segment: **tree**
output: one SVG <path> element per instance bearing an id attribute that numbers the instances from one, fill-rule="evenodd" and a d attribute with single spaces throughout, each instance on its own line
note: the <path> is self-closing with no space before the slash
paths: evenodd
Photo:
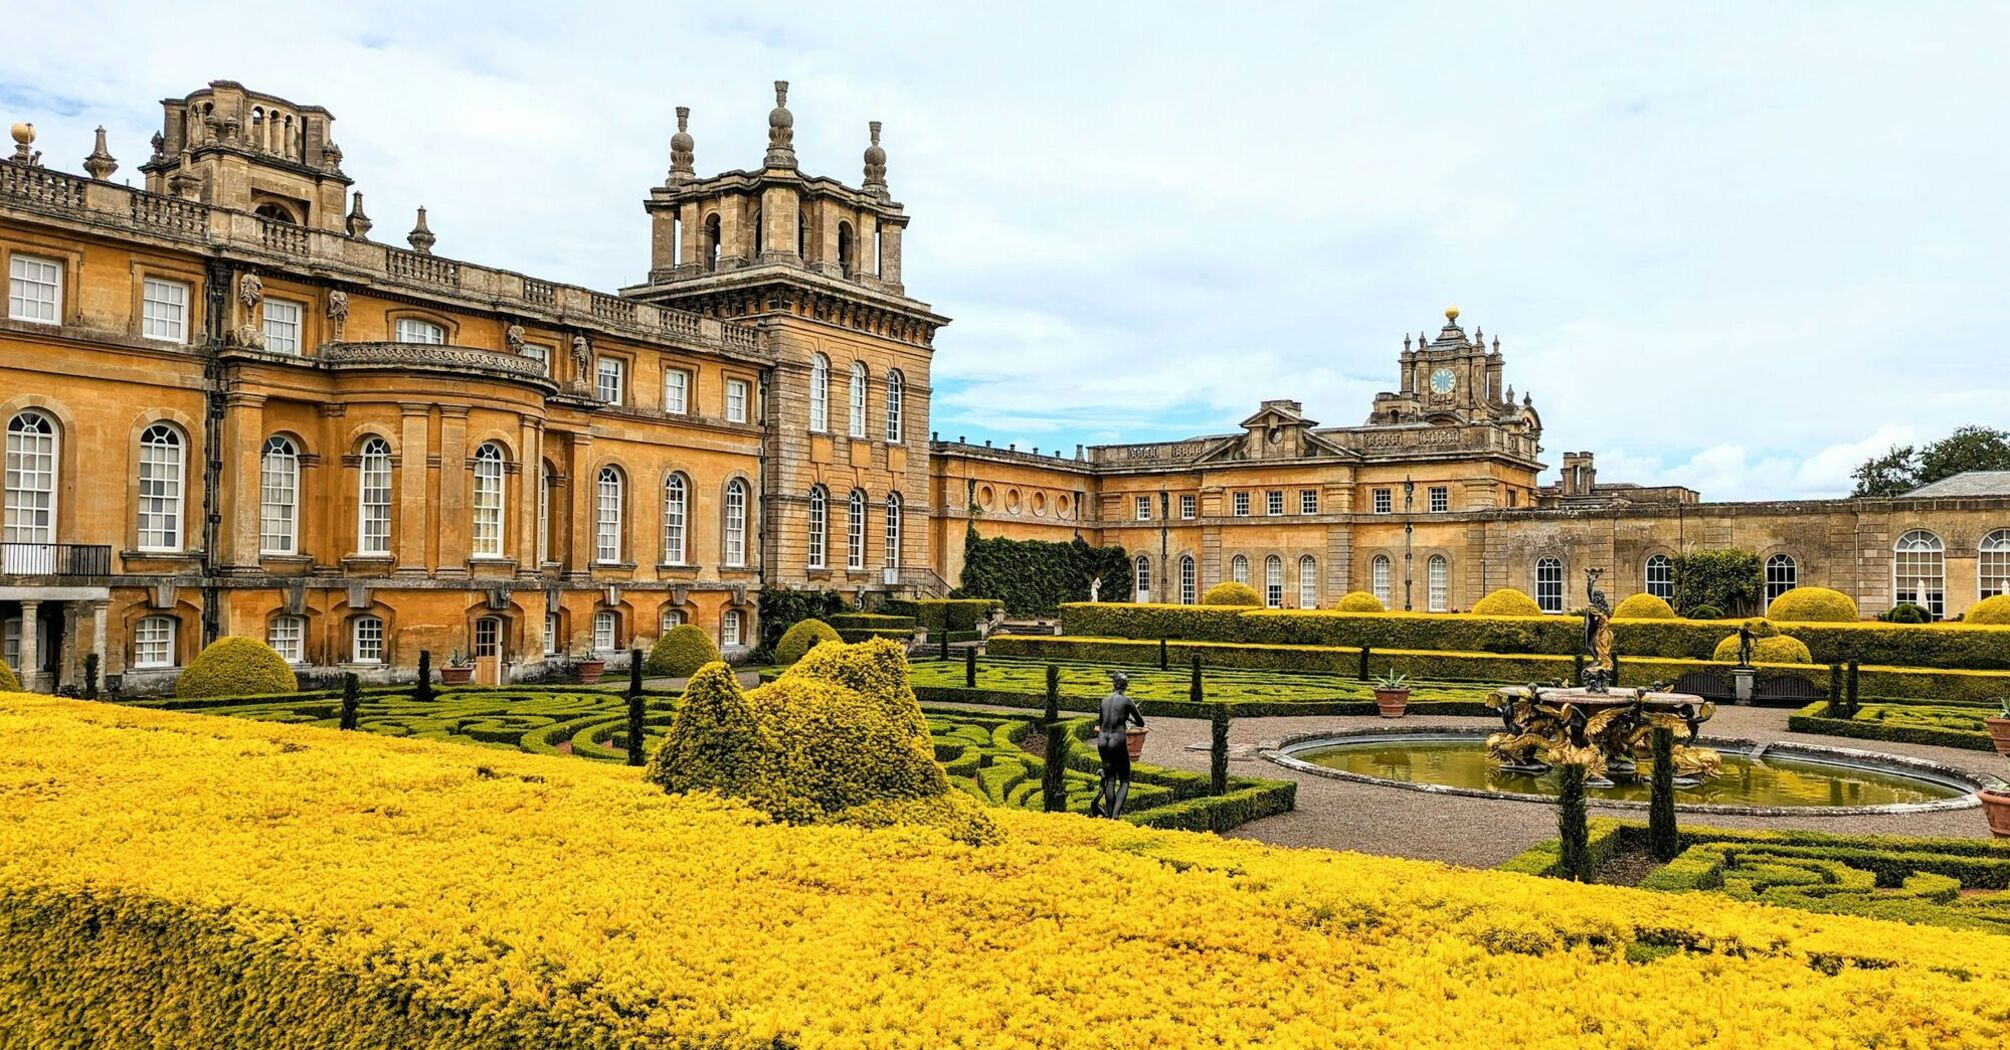
<path id="1" fill-rule="evenodd" d="M 1918 486 L 1918 452 L 1911 446 L 1892 446 L 1886 453 L 1865 461 L 1851 474 L 1856 482 L 1852 495 L 1856 497 L 1893 497 Z"/>
<path id="2" fill-rule="evenodd" d="M 1919 453 L 1919 484 L 1927 484 L 1968 471 L 1993 471 L 2010 470 L 2010 433 L 1983 426 L 1966 426 L 1957 429 L 1946 438 L 1928 445 Z"/>
<path id="3" fill-rule="evenodd" d="M 1673 564 L 1674 605 L 1684 617 L 1700 606 L 1710 606 L 1734 616 L 1752 615 L 1759 611 L 1764 585 L 1761 559 L 1755 552 L 1734 548 L 1697 551 L 1676 557 Z"/>

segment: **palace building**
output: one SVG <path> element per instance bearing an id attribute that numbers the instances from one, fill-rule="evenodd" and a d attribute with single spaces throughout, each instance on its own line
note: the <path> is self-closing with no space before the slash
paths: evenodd
<path id="1" fill-rule="evenodd" d="M 936 440 L 929 429 L 930 363 L 941 316 L 907 293 L 900 268 L 907 213 L 891 196 L 878 122 L 871 122 L 857 186 L 799 169 L 785 84 L 778 83 L 760 165 L 699 178 L 688 112 L 680 107 L 666 178 L 642 202 L 653 234 L 644 281 L 610 293 L 437 255 L 423 207 L 401 246 L 376 238 L 325 111 L 219 81 L 164 103 L 141 188 L 120 184 L 102 129 L 80 177 L 43 166 L 32 126 L 15 125 L 13 157 L 0 157 L 0 258 L 10 281 L 0 332 L 0 424 L 5 426 L 4 534 L 0 536 L 0 654 L 42 690 L 79 682 L 86 653 L 124 691 L 163 690 L 206 642 L 227 633 L 263 638 L 305 671 L 409 674 L 421 650 L 464 654 L 489 683 L 537 675 L 560 654 L 618 654 L 684 621 L 702 626 L 731 655 L 755 644 L 762 587 L 831 588 L 849 595 L 946 593 L 959 578 L 966 532 L 1118 544 L 1132 555 L 1139 598 L 1187 602 L 1221 579 L 1245 579 L 1279 607 L 1318 607 L 1361 588 L 1399 609 L 1464 609 L 1493 587 L 1519 586 L 1561 612 L 1583 567 L 1604 566 L 1614 595 L 1667 589 L 1675 554 L 1729 544 L 1761 552 L 1770 589 L 1819 583 L 1855 594 L 1870 613 L 1910 600 L 1946 616 L 2010 585 L 2010 486 L 1982 480 L 1901 499 L 1706 504 L 1691 490 L 1598 483 L 1590 454 L 1564 453 L 1560 484 L 1542 485 L 1542 424 L 1531 397 L 1514 395 L 1500 345 L 1448 315 L 1440 332 L 1402 340 L 1398 389 L 1377 396 L 1361 426 L 1321 427 L 1293 400 L 1267 401 L 1232 434 L 1048 455 Z"/>

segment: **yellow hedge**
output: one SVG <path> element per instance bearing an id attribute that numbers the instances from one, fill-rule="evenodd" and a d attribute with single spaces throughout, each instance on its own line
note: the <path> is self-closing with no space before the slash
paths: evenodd
<path id="1" fill-rule="evenodd" d="M 21 683 L 11 668 L 4 659 L 0 659 L 0 692 L 15 692 L 21 690 Z"/>
<path id="2" fill-rule="evenodd" d="M 688 677 L 707 664 L 721 659 L 719 651 L 709 635 L 694 624 L 679 624 L 663 634 L 653 645 L 645 661 L 645 670 L 649 675 L 676 677 Z"/>
<path id="3" fill-rule="evenodd" d="M 1643 592 L 1632 595 L 1621 601 L 1613 611 L 1613 619 L 1675 619 L 1676 615 L 1669 603 L 1657 596 Z"/>
<path id="4" fill-rule="evenodd" d="M 2010 594 L 2003 594 L 1983 599 L 1970 607 L 1963 619 L 1963 623 L 1981 625 L 2010 625 Z"/>
<path id="5" fill-rule="evenodd" d="M 295 673 L 282 657 L 263 641 L 247 637 L 227 636 L 218 639 L 203 650 L 180 675 L 176 684 L 176 696 L 184 699 L 223 696 L 263 695 L 295 692 L 299 688 Z"/>
<path id="6" fill-rule="evenodd" d="M 1860 619 L 1858 608 L 1854 600 L 1841 592 L 1827 588 L 1807 586 L 1789 589 L 1772 600 L 1766 609 L 1766 618 L 1773 621 L 1804 623 L 1825 622 L 1854 622 Z"/>
<path id="7" fill-rule="evenodd" d="M 1384 605 L 1373 593 L 1363 591 L 1352 591 L 1340 598 L 1334 607 L 1336 611 L 1362 613 L 1375 613 L 1387 611 Z"/>
<path id="8" fill-rule="evenodd" d="M 820 619 L 810 618 L 791 625 L 782 635 L 776 645 L 774 657 L 777 664 L 785 665 L 794 663 L 810 650 L 825 642 L 841 642 L 838 631 Z"/>
<path id="9" fill-rule="evenodd" d="M 1993 990 L 2010 978 L 2001 936 L 1683 896 L 1147 829 L 1071 816 L 999 810 L 1000 843 L 970 848 L 925 830 L 780 825 L 715 796 L 667 796 L 623 767 L 261 722 L 139 710 L 15 694 L 0 697 L 0 1025 L 19 1046 L 361 1047 L 868 1046 L 1410 1046 L 2002 1046 L 2010 1022 Z"/>
<path id="10" fill-rule="evenodd" d="M 1234 581 L 1225 581 L 1210 588 L 1202 597 L 1201 604 L 1208 606 L 1263 606 L 1263 601 L 1256 591 L 1248 585 Z"/>
<path id="11" fill-rule="evenodd" d="M 1812 662 L 1811 653 L 1806 644 L 1790 636 L 1777 635 L 1755 637 L 1753 641 L 1752 658 L 1755 663 L 1792 663 L 1803 664 Z M 1720 662 L 1735 661 L 1739 656 L 1740 640 L 1738 635 L 1734 634 L 1727 637 L 1718 644 L 1713 654 L 1713 659 Z"/>
<path id="12" fill-rule="evenodd" d="M 1540 606 L 1530 595 L 1512 588 L 1500 588 L 1484 596 L 1476 603 L 1471 611 L 1473 615 L 1500 617 L 1530 617 L 1544 615 Z"/>

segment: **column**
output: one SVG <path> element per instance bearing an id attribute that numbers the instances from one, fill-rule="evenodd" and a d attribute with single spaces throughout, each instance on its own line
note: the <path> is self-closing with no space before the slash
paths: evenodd
<path id="1" fill-rule="evenodd" d="M 889 224 L 884 228 L 882 242 L 881 279 L 887 283 L 898 286 L 902 283 L 901 271 L 901 250 L 903 226 L 895 224 Z"/>
<path id="2" fill-rule="evenodd" d="M 702 268 L 704 231 L 699 204 L 695 201 L 682 204 L 679 211 L 680 238 L 678 263 L 682 266 Z"/>
<path id="3" fill-rule="evenodd" d="M 598 479 L 590 460 L 590 435 L 581 432 L 572 434 L 568 493 L 571 527 L 568 539 L 570 554 L 567 573 L 583 578 L 590 574 L 594 559 L 596 534 L 594 524 Z M 625 500 L 633 494 L 624 492 Z"/>
<path id="4" fill-rule="evenodd" d="M 100 687 L 107 676 L 123 673 L 123 651 L 115 651 L 109 646 L 108 631 L 108 600 L 93 600 L 91 604 L 93 630 L 92 637 L 92 647 L 100 656 Z"/>
<path id="5" fill-rule="evenodd" d="M 472 524 L 468 493 L 470 473 L 467 428 L 469 408 L 465 406 L 441 405 L 441 429 L 438 536 L 439 540 L 438 572 L 442 574 L 465 575 L 468 571 L 467 562 L 471 552 L 471 534 Z"/>
<path id="6" fill-rule="evenodd" d="M 513 526 L 515 533 L 514 551 L 520 577 L 535 576 L 541 571 L 538 556 L 538 505 L 543 485 L 542 421 L 525 416 L 521 421 L 519 444 L 520 450 L 520 467 L 517 477 L 516 505 L 518 513 Z"/>
<path id="7" fill-rule="evenodd" d="M 395 546 L 398 556 L 397 570 L 398 575 L 425 575 L 427 568 L 425 555 L 428 524 L 426 519 L 429 442 L 429 409 L 423 405 L 402 405 L 401 436 L 399 455 L 398 502 Z"/>
<path id="8" fill-rule="evenodd" d="M 38 641 L 40 600 L 22 600 L 20 604 L 21 628 L 19 647 L 21 665 L 18 676 L 24 691 L 35 692 L 41 665 Z"/>
<path id="9" fill-rule="evenodd" d="M 264 441 L 262 407 L 267 399 L 261 395 L 233 393 L 226 396 L 226 412 L 223 429 L 223 451 L 218 455 L 225 463 L 228 474 L 225 526 L 219 531 L 226 550 L 221 560 L 227 571 L 254 572 L 259 568 L 261 455 Z"/>

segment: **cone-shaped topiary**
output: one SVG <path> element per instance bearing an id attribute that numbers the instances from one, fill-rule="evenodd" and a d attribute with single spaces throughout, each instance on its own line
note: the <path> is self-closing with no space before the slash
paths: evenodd
<path id="1" fill-rule="evenodd" d="M 1754 637 L 1751 657 L 1754 663 L 1812 663 L 1812 655 L 1807 645 L 1798 639 L 1782 635 L 1768 637 Z M 1722 662 L 1736 661 L 1739 655 L 1739 635 L 1733 634 L 1721 641 L 1714 650 L 1713 659 Z"/>
<path id="2" fill-rule="evenodd" d="M 2002 594 L 1986 598 L 1970 607 L 1964 618 L 1964 623 L 1984 625 L 2010 625 L 2010 594 Z"/>
<path id="3" fill-rule="evenodd" d="M 1771 620 L 1785 622 L 1854 622 L 1861 618 L 1855 601 L 1844 593 L 1828 588 L 1807 586 L 1789 589 L 1772 600 L 1766 611 L 1766 617 Z"/>
<path id="4" fill-rule="evenodd" d="M 1645 592 L 1632 595 L 1621 601 L 1612 613 L 1613 619 L 1675 619 L 1675 612 L 1669 603 L 1657 596 Z"/>
<path id="5" fill-rule="evenodd" d="M 649 760 L 644 777 L 672 794 L 703 789 L 742 799 L 785 819 L 808 815 L 804 801 L 793 797 L 776 781 L 778 747 L 750 710 L 732 668 L 716 660 L 693 673 L 666 738 Z"/>
<path id="6" fill-rule="evenodd" d="M 1253 588 L 1246 584 L 1233 581 L 1224 581 L 1209 589 L 1202 597 L 1201 604 L 1212 606 L 1261 606 L 1264 602 Z"/>
<path id="7" fill-rule="evenodd" d="M 825 642 L 840 642 L 841 638 L 836 630 L 821 620 L 810 618 L 798 622 L 788 628 L 777 642 L 774 655 L 776 663 L 784 665 L 795 663 L 816 646 Z"/>
<path id="8" fill-rule="evenodd" d="M 1337 611 L 1362 613 L 1385 612 L 1385 606 L 1375 595 L 1364 591 L 1352 591 L 1341 597 L 1334 607 Z"/>
<path id="9" fill-rule="evenodd" d="M 4 659 L 0 659 L 0 692 L 16 692 L 21 691 L 21 683 L 11 668 Z"/>
<path id="10" fill-rule="evenodd" d="M 176 695 L 181 698 L 275 694 L 298 691 L 297 677 L 285 660 L 267 644 L 256 639 L 237 636 L 227 636 L 218 639 L 203 650 L 180 675 L 176 685 Z"/>
<path id="11" fill-rule="evenodd" d="M 681 624 L 664 633 L 653 645 L 645 662 L 645 668 L 649 674 L 657 676 L 686 677 L 694 675 L 701 667 L 721 659 L 720 653 L 710 637 L 694 624 Z"/>
<path id="12" fill-rule="evenodd" d="M 1512 588 L 1502 588 L 1489 593 L 1473 606 L 1472 614 L 1484 616 L 1543 616 L 1541 606 L 1528 594 Z"/>

